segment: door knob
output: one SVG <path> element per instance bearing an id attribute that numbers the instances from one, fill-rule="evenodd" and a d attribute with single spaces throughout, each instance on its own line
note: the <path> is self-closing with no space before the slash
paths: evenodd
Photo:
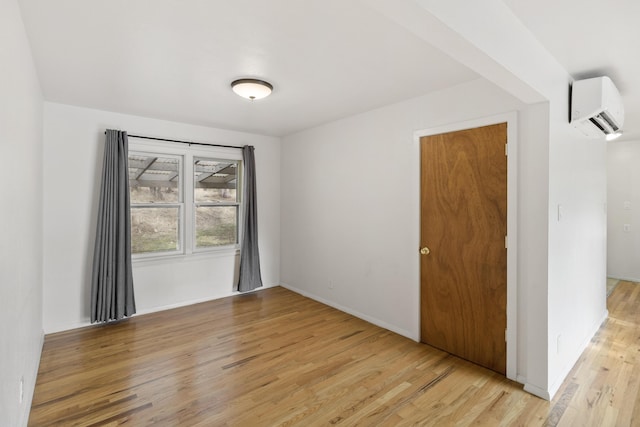
<path id="1" fill-rule="evenodd" d="M 429 248 L 425 246 L 420 249 L 420 254 L 423 255 L 428 255 L 430 254 L 430 250 Z"/>

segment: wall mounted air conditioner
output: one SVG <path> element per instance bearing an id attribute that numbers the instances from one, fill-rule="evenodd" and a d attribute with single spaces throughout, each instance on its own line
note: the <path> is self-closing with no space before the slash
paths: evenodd
<path id="1" fill-rule="evenodd" d="M 620 94 L 610 78 L 605 76 L 575 81 L 572 86 L 571 105 L 571 123 L 585 135 L 594 138 L 605 136 L 609 139 L 620 135 L 624 121 L 624 109 Z"/>

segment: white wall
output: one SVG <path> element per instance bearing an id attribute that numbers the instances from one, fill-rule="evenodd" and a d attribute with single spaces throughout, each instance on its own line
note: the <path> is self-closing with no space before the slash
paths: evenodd
<path id="1" fill-rule="evenodd" d="M 640 166 L 640 141 L 621 141 L 608 143 L 607 147 L 608 171 L 608 221 L 607 272 L 609 277 L 640 282 Z M 628 231 L 623 227 L 628 224 Z"/>
<path id="2" fill-rule="evenodd" d="M 548 302 L 548 343 L 549 377 L 548 390 L 550 397 L 554 395 L 608 314 L 606 308 L 606 146 L 604 138 L 592 140 L 584 137 L 568 123 L 568 88 L 570 79 L 556 79 L 557 87 L 550 94 L 549 183 Z"/>
<path id="3" fill-rule="evenodd" d="M 254 145 L 257 172 L 260 254 L 264 287 L 279 285 L 280 245 L 280 140 L 276 138 L 113 113 L 46 102 L 44 108 L 44 324 L 46 333 L 68 329 L 89 324 L 89 301 L 91 268 L 105 129 L 109 128 L 126 130 L 132 134 L 231 145 Z M 232 295 L 237 258 L 233 252 L 181 258 L 136 262 L 133 271 L 137 311 L 141 313 Z"/>
<path id="4" fill-rule="evenodd" d="M 419 194 L 419 146 L 414 137 L 414 131 L 520 110 L 518 146 L 524 161 L 517 164 L 521 175 L 518 201 L 524 207 L 518 220 L 519 248 L 527 257 L 519 257 L 519 273 L 518 335 L 518 376 L 526 379 L 528 370 L 544 385 L 546 378 L 546 346 L 538 345 L 546 340 L 546 328 L 539 328 L 539 307 L 546 307 L 546 293 L 539 295 L 546 281 L 546 251 L 535 251 L 534 239 L 545 249 L 546 243 L 546 216 L 548 151 L 546 145 L 538 142 L 546 136 L 544 123 L 548 120 L 548 109 L 545 105 L 526 107 L 487 81 L 480 80 L 341 120 L 284 138 L 282 152 L 282 281 L 285 286 L 344 310 L 413 339 L 419 339 Z M 539 341 L 528 342 L 529 336 Z"/>
<path id="5" fill-rule="evenodd" d="M 0 312 L 0 426 L 26 426 L 36 378 L 43 337 L 42 320 L 42 95 L 17 2 L 13 0 L 3 0 L 0 4 L 0 100 L 0 176 L 3 183 L 0 187 L 0 299 L 1 303 Z M 24 379 L 24 398 L 20 404 L 20 378 Z"/>
<path id="6" fill-rule="evenodd" d="M 549 153 L 548 139 L 549 131 L 549 103 L 541 103 L 524 108 L 519 112 L 518 181 L 518 353 L 518 381 L 524 384 L 529 391 L 546 398 L 548 366 L 547 353 L 547 339 L 548 323 L 547 314 L 548 295 L 547 291 L 548 275 L 548 236 L 546 231 L 548 227 Z"/>

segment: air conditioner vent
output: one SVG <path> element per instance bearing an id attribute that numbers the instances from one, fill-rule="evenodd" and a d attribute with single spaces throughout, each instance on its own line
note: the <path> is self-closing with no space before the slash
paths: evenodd
<path id="1" fill-rule="evenodd" d="M 590 122 L 592 123 L 603 132 L 606 133 L 607 133 L 606 129 L 603 127 L 598 119 L 600 118 L 596 116 L 589 119 Z"/>
<path id="2" fill-rule="evenodd" d="M 604 136 L 620 132 L 624 122 L 624 109 L 619 92 L 609 77 L 598 77 L 589 79 L 575 81 L 572 86 L 571 105 L 571 123 L 585 135 L 594 138 L 600 138 Z"/>
<path id="3" fill-rule="evenodd" d="M 603 111 L 599 116 L 600 117 L 605 121 L 607 122 L 607 123 L 614 132 L 619 130 L 619 128 L 616 124 L 615 122 L 610 116 L 607 111 Z"/>

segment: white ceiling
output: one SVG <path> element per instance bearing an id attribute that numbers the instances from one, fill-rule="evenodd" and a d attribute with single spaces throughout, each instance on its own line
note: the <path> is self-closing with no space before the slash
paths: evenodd
<path id="1" fill-rule="evenodd" d="M 50 101 L 190 123 L 275 135 L 284 135 L 316 125 L 478 78 L 476 74 L 360 2 L 339 0 L 236 0 L 232 1 L 194 0 L 111 0 L 105 1 L 69 0 L 21 0 L 21 6 L 45 98 Z M 272 82 L 275 91 L 269 98 L 253 102 L 240 98 L 231 91 L 230 82 L 239 77 L 256 77 Z"/>
<path id="2" fill-rule="evenodd" d="M 62 103 L 169 120 L 281 136 L 330 121 L 476 79 L 480 76 L 368 6 L 366 1 L 347 0 L 102 0 L 19 0 L 46 101 Z M 640 0 L 562 0 L 503 0 L 575 79 L 609 74 L 622 93 L 627 111 L 624 135 L 640 137 L 640 59 L 633 49 L 640 38 L 640 28 L 635 22 L 640 15 Z M 253 102 L 241 99 L 230 90 L 230 81 L 242 77 L 257 77 L 272 82 L 275 92 L 268 98 Z"/>

